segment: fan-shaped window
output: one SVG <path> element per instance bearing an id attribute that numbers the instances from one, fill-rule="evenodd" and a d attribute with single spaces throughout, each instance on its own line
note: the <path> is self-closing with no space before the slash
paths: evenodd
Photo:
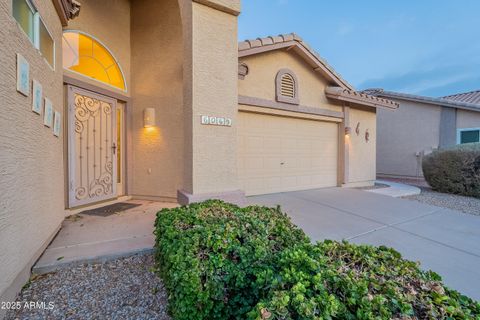
<path id="1" fill-rule="evenodd" d="M 126 91 L 126 85 L 122 71 L 118 62 L 109 50 L 97 40 L 92 37 L 77 31 L 66 31 L 63 35 L 63 66 L 64 68 L 81 74 L 112 86 L 121 90 Z"/>
<path id="2" fill-rule="evenodd" d="M 283 102 L 293 104 L 299 104 L 298 91 L 298 81 L 294 73 L 287 69 L 283 69 L 278 72 L 276 79 L 276 101 Z"/>

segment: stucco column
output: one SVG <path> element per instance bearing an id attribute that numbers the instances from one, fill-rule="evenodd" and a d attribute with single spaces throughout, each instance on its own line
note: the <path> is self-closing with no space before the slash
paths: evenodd
<path id="1" fill-rule="evenodd" d="M 456 144 L 457 126 L 457 109 L 448 107 L 442 107 L 440 122 L 439 145 L 440 148 L 443 148 L 453 146 Z"/>
<path id="2" fill-rule="evenodd" d="M 185 182 L 182 190 L 178 191 L 178 202 L 183 203 L 197 202 L 209 198 L 219 198 L 236 202 L 243 198 L 243 194 L 238 188 L 236 147 L 237 141 L 236 127 L 238 99 L 237 81 L 238 77 L 237 17 L 240 11 L 240 0 L 199 0 L 188 3 L 183 3 L 184 35 L 189 38 L 190 44 L 186 44 L 191 54 L 185 62 L 184 76 L 190 82 L 184 90 L 186 114 L 186 123 Z M 201 121 L 202 116 L 212 119 L 208 124 Z M 186 21 L 187 15 L 191 15 L 191 19 Z"/>
<path id="3" fill-rule="evenodd" d="M 349 180 L 349 162 L 350 154 L 349 156 L 350 142 L 350 137 L 352 130 L 350 122 L 350 106 L 343 106 L 344 120 L 339 126 L 339 134 L 338 157 L 338 186 L 342 186 L 348 184 Z"/>

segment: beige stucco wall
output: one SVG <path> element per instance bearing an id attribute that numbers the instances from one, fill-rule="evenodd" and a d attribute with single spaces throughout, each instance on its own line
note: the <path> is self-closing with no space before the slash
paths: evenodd
<path id="1" fill-rule="evenodd" d="M 130 35 L 130 0 L 81 0 L 81 13 L 78 17 L 70 21 L 68 26 L 64 30 L 80 30 L 96 38 L 111 51 L 115 58 L 118 60 L 124 75 L 127 86 L 127 93 L 115 88 L 77 74 L 66 70 L 65 74 L 71 76 L 100 87 L 128 95 L 130 94 L 131 76 L 131 61 L 130 56 L 131 52 Z"/>
<path id="2" fill-rule="evenodd" d="M 275 85 L 275 78 L 280 69 L 287 68 L 294 72 L 298 79 L 298 86 L 300 105 L 331 110 L 339 112 L 343 111 L 341 104 L 327 98 L 325 94 L 325 88 L 328 84 L 327 80 L 313 69 L 300 57 L 292 51 L 277 50 L 240 58 L 240 61 L 248 64 L 249 72 L 243 81 L 238 79 L 239 95 L 275 101 L 276 90 Z M 361 123 L 360 135 L 352 134 L 347 140 L 347 149 L 344 155 L 344 134 L 342 130 L 331 143 L 341 151 L 338 157 L 338 185 L 364 185 L 370 184 L 376 179 L 376 116 L 375 109 L 362 107 L 357 105 L 351 105 L 349 109 L 349 125 L 355 127 L 357 123 Z M 291 112 L 282 111 L 282 116 L 299 116 Z M 365 129 L 369 129 L 370 141 L 365 141 Z M 270 113 L 278 113 L 278 111 L 271 109 L 264 109 Z M 243 111 L 246 106 L 238 105 Z M 339 121 L 331 117 L 330 121 Z M 322 120 L 329 120 L 324 116 Z M 343 166 L 347 167 L 345 171 Z"/>
<path id="3" fill-rule="evenodd" d="M 183 187 L 184 117 L 183 92 L 183 52 L 182 25 L 178 0 L 151 1 L 142 0 L 132 3 L 132 107 L 132 129 L 130 133 L 132 140 L 132 159 L 130 179 L 130 193 L 135 196 L 170 198 L 176 198 L 176 191 Z M 149 129 L 143 128 L 143 113 L 145 108 L 154 108 L 156 112 L 156 128 Z"/>
<path id="4" fill-rule="evenodd" d="M 421 103 L 399 100 L 400 108 L 393 112 L 388 110 L 378 110 L 377 117 L 377 173 L 381 175 L 416 176 L 421 176 L 421 157 L 415 154 L 423 152 L 428 153 L 439 146 L 439 139 L 441 107 Z"/>
<path id="5" fill-rule="evenodd" d="M 224 10 L 227 12 L 237 15 L 240 13 L 241 7 L 241 1 L 239 0 L 192 0 L 200 3 L 210 6 L 217 9 Z"/>
<path id="6" fill-rule="evenodd" d="M 480 128 L 480 112 L 476 112 L 472 111 L 457 109 L 457 117 L 456 119 L 457 129 L 468 128 Z"/>
<path id="7" fill-rule="evenodd" d="M 363 182 L 374 181 L 376 178 L 376 143 L 377 139 L 376 120 L 376 114 L 374 109 L 366 110 L 367 109 L 350 108 L 349 117 L 350 124 L 352 131 L 346 138 L 346 143 L 348 146 L 348 153 L 349 157 L 348 164 L 348 183 L 355 184 Z M 365 134 L 368 129 L 369 135 L 369 140 L 366 142 Z M 356 129 L 358 123 L 359 125 L 359 133 L 357 136 Z"/>
<path id="8" fill-rule="evenodd" d="M 293 52 L 289 52 L 282 50 L 277 50 L 241 58 L 240 61 L 246 63 L 249 68 L 249 73 L 244 80 L 240 80 L 238 85 L 239 95 L 250 96 L 275 101 L 275 81 L 278 71 L 284 68 L 289 69 L 294 72 L 298 79 L 298 95 L 300 100 L 300 104 L 309 107 L 315 107 L 337 111 L 341 111 L 341 107 L 333 103 L 326 98 L 324 91 L 328 83 L 319 73 L 314 71 L 303 59 Z"/>
<path id="9" fill-rule="evenodd" d="M 60 138 L 53 137 L 53 129 L 43 126 L 43 117 L 32 112 L 32 92 L 27 98 L 16 91 L 16 53 L 22 54 L 30 64 L 30 80 L 35 79 L 42 83 L 44 95 L 52 101 L 55 110 L 61 111 L 64 117 L 62 94 L 61 40 L 62 26 L 51 1 L 36 1 L 40 14 L 55 40 L 56 50 L 56 70 L 52 70 L 17 24 L 11 14 L 11 1 L 0 1 L 0 63 L 1 67 L 0 80 L 0 210 L 0 301 L 11 301 L 28 279 L 30 268 L 51 236 L 55 233 L 63 218 L 64 196 L 63 140 L 66 135 L 62 132 Z"/>
<path id="10" fill-rule="evenodd" d="M 185 191 L 195 194 L 226 192 L 234 191 L 238 189 L 236 161 L 236 124 L 238 93 L 237 87 L 238 61 L 237 32 L 237 17 L 195 2 L 192 5 L 192 75 L 193 79 L 192 90 L 192 149 L 192 178 L 191 189 Z M 206 115 L 231 118 L 233 122 L 233 127 L 208 126 L 200 124 L 201 115 Z"/>

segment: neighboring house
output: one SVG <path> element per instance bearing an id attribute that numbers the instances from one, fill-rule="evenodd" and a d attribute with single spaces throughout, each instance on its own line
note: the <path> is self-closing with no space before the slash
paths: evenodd
<path id="1" fill-rule="evenodd" d="M 378 176 L 422 177 L 422 157 L 438 148 L 453 146 L 457 144 L 480 141 L 480 95 L 479 91 L 438 98 L 434 98 L 387 91 L 380 89 L 370 89 L 362 92 L 395 101 L 401 104 L 400 108 L 394 113 L 377 111 L 377 172 Z"/>
<path id="2" fill-rule="evenodd" d="M 480 123 L 479 119 L 477 115 L 470 119 L 469 120 L 470 113 L 461 113 L 462 119 L 460 120 L 461 126 L 457 128 L 457 136 L 456 140 L 457 144 L 469 143 L 480 142 Z M 443 99 L 456 102 L 462 103 L 475 104 L 480 110 L 480 90 L 475 91 L 456 94 L 443 97 Z"/>
<path id="3" fill-rule="evenodd" d="M 59 229 L 63 219 L 79 209 L 129 198 L 163 201 L 177 201 L 182 204 L 213 198 L 241 202 L 247 195 L 325 187 L 371 185 L 375 179 L 376 113 L 379 109 L 395 109 L 399 105 L 389 100 L 358 93 L 297 36 L 291 34 L 237 43 L 237 17 L 240 12 L 240 0 L 206 0 L 101 0 L 8 0 L 0 2 L 0 111 L 0 301 L 11 301 L 27 279 L 32 265 Z"/>

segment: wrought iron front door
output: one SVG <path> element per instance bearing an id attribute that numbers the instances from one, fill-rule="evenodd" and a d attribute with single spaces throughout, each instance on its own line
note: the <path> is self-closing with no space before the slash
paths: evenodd
<path id="1" fill-rule="evenodd" d="M 68 122 L 69 182 L 69 208 L 114 198 L 117 196 L 116 190 L 117 186 L 117 174 L 116 147 L 117 137 L 116 106 L 117 100 L 72 86 L 68 86 Z"/>

